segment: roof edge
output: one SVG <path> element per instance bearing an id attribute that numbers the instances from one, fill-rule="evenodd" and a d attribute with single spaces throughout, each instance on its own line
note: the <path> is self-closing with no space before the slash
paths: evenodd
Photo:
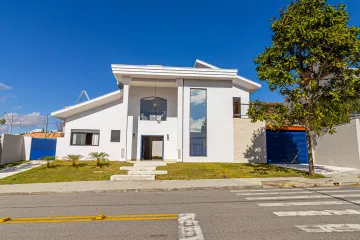
<path id="1" fill-rule="evenodd" d="M 62 117 L 58 115 L 77 109 L 100 101 L 101 101 L 118 94 L 121 94 L 122 96 L 122 92 L 119 90 L 112 92 L 95 98 L 85 102 L 67 107 L 65 108 L 51 113 L 51 116 L 60 118 Z"/>

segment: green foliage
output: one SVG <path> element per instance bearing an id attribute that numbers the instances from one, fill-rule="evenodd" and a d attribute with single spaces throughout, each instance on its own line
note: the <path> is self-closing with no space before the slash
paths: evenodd
<path id="1" fill-rule="evenodd" d="M 77 161 L 81 159 L 82 158 L 84 157 L 82 155 L 70 154 L 66 156 L 65 155 L 64 159 L 69 160 L 73 161 L 72 162 L 72 166 L 75 167 L 77 165 Z"/>
<path id="2" fill-rule="evenodd" d="M 108 160 L 109 155 L 107 153 L 103 152 L 93 152 L 89 154 L 89 156 L 97 161 L 97 167 L 101 167 L 101 161 Z"/>
<path id="3" fill-rule="evenodd" d="M 268 106 L 256 101 L 250 106 L 249 115 L 253 121 L 262 120 L 268 120 L 270 125 L 278 126 L 299 124 L 306 127 L 309 145 L 314 136 L 319 136 L 323 131 L 333 133 L 336 125 L 349 121 L 349 110 L 352 102 L 360 98 L 360 71 L 359 67 L 360 59 L 360 28 L 348 25 L 349 17 L 345 4 L 331 5 L 325 0 L 294 0 L 289 6 L 280 10 L 280 17 L 272 19 L 271 28 L 273 32 L 271 46 L 266 48 L 264 52 L 258 55 L 255 62 L 259 80 L 267 81 L 270 91 L 276 91 L 285 97 L 286 104 L 281 106 Z"/>
<path id="4" fill-rule="evenodd" d="M 55 160 L 55 156 L 45 156 L 39 159 L 40 160 L 46 160 L 47 162 L 47 167 L 50 168 L 50 161 L 54 161 Z"/>
<path id="5" fill-rule="evenodd" d="M 6 120 L 4 119 L 0 119 L 0 125 L 4 125 L 6 122 Z"/>

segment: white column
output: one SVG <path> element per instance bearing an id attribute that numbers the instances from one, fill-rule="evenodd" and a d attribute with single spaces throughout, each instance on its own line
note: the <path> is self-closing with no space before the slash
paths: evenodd
<path id="1" fill-rule="evenodd" d="M 183 79 L 178 79 L 176 80 L 178 88 L 177 103 L 177 160 L 178 162 L 182 162 L 183 160 L 183 87 L 184 89 L 183 82 L 184 82 Z"/>
<path id="2" fill-rule="evenodd" d="M 132 133 L 132 127 L 129 128 L 128 119 L 128 115 L 129 95 L 130 87 L 129 85 L 131 81 L 131 77 L 125 77 L 125 76 L 121 78 L 121 82 L 123 83 L 123 90 L 122 88 L 123 96 L 123 100 L 125 115 L 124 119 L 119 119 L 119 121 L 125 121 L 126 130 L 125 131 L 122 135 L 121 140 L 123 144 L 121 144 L 121 161 L 126 161 L 127 157 L 127 151 L 131 152 L 131 149 L 130 150 L 127 142 L 131 142 L 131 137 L 129 140 L 129 132 Z M 130 149 L 131 147 L 131 143 L 130 145 Z"/>

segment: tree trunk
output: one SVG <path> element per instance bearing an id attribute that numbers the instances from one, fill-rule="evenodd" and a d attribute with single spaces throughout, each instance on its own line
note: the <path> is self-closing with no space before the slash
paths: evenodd
<path id="1" fill-rule="evenodd" d="M 314 176 L 315 175 L 314 166 L 313 156 L 312 145 L 312 136 L 311 131 L 306 128 L 306 134 L 308 149 L 308 158 L 309 174 L 310 176 Z"/>

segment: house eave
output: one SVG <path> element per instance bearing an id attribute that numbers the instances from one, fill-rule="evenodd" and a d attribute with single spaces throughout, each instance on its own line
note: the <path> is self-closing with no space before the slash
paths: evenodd
<path id="1" fill-rule="evenodd" d="M 106 104 L 120 99 L 123 93 L 119 90 L 112 92 L 104 95 L 85 102 L 71 106 L 65 108 L 51 113 L 51 116 L 56 118 L 63 119 L 80 113 Z"/>
<path id="2" fill-rule="evenodd" d="M 236 78 L 237 74 L 237 69 L 211 69 L 191 68 L 175 67 L 153 66 L 142 66 L 132 65 L 112 64 L 111 66 L 114 75 L 118 82 L 123 82 L 121 78 L 128 77 L 140 78 L 151 79 L 180 79 L 219 80 L 232 80 Z"/>

